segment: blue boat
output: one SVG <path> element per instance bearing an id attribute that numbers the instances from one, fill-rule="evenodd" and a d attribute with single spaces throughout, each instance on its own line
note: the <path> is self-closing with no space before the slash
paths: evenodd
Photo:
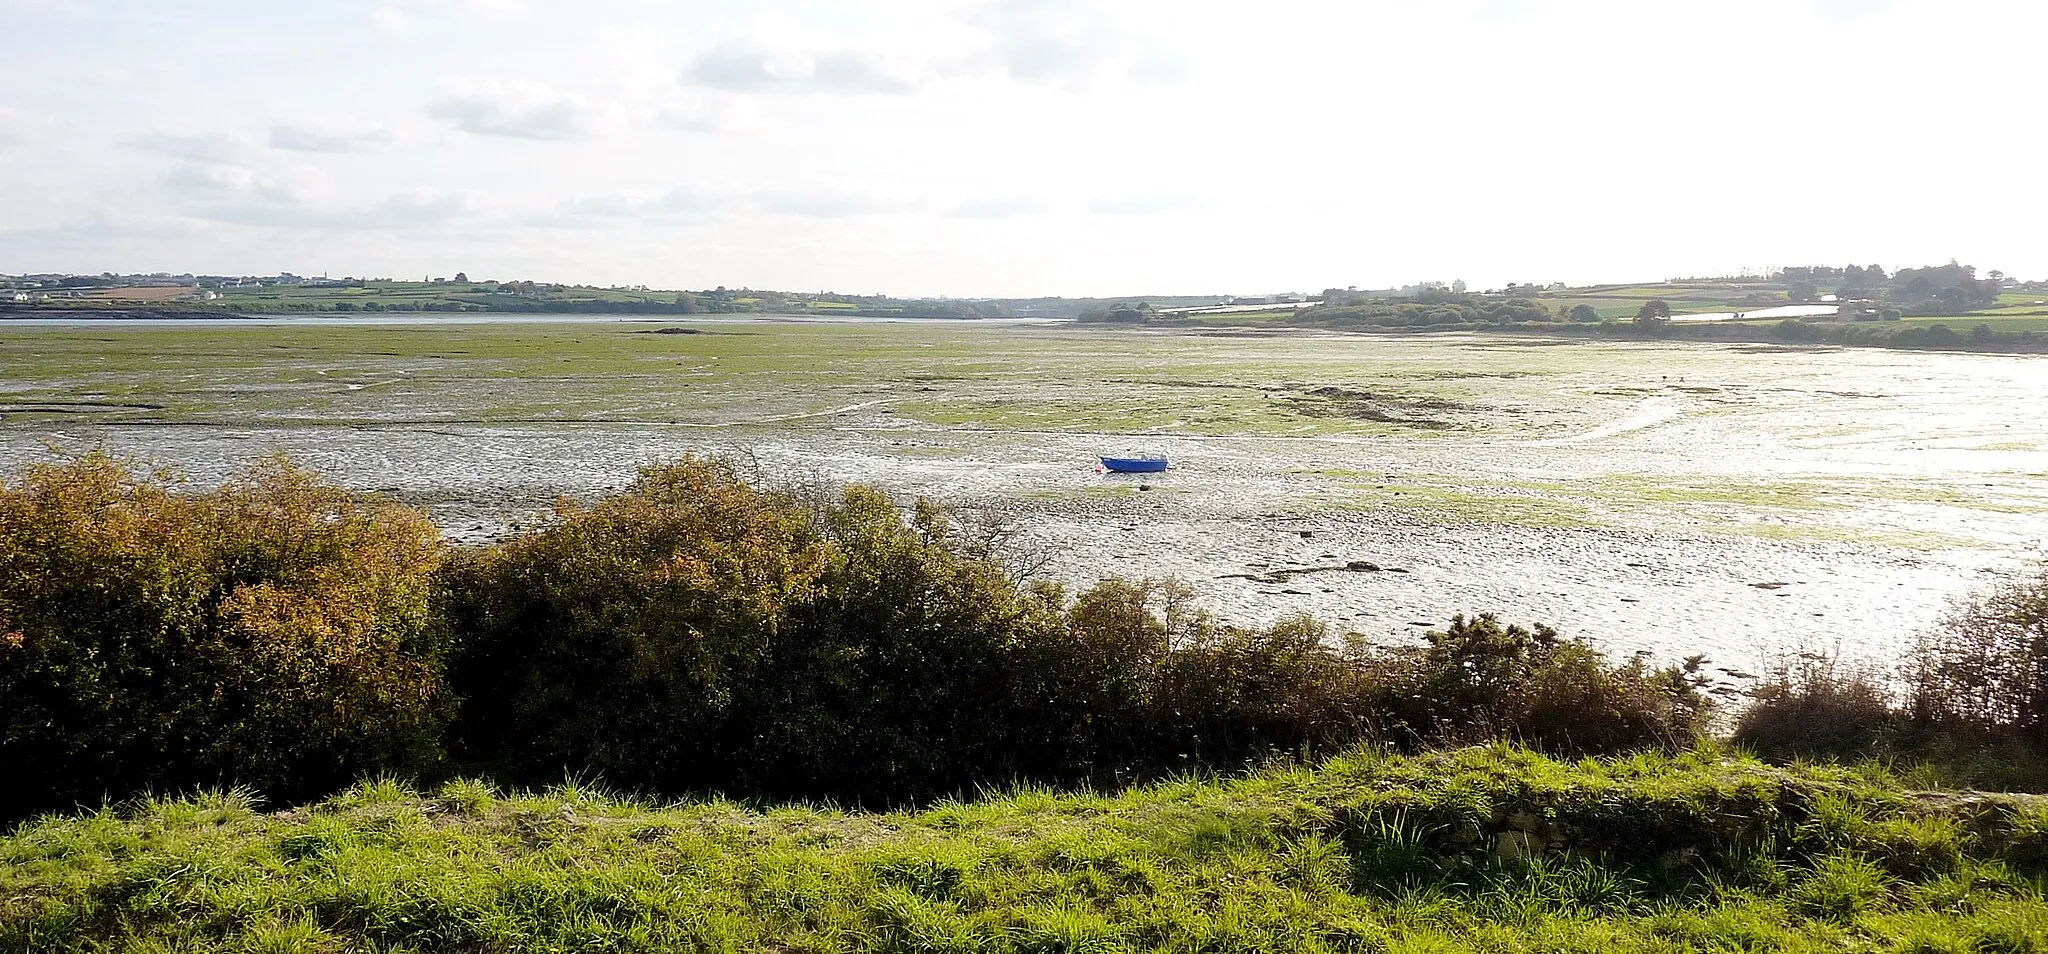
<path id="1" fill-rule="evenodd" d="M 1159 473 L 1168 470 L 1168 459 L 1162 455 L 1145 455 L 1134 457 L 1114 457 L 1104 456 L 1099 458 L 1102 467 L 1109 472 L 1124 473 Z"/>

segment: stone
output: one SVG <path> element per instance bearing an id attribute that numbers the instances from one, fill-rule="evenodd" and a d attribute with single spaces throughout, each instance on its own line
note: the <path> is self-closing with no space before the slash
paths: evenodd
<path id="1" fill-rule="evenodd" d="M 1496 859 L 1510 861 L 1528 860 L 1540 853 L 1540 841 L 1527 832 L 1512 831 L 1499 834 L 1496 838 L 1492 854 Z"/>

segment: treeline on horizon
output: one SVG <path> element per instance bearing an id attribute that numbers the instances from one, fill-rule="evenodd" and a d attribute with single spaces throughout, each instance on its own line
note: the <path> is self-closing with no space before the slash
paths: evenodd
<path id="1" fill-rule="evenodd" d="M 0 486 L 0 763 L 10 767 L 0 820 L 191 787 L 242 786 L 281 802 L 319 798 L 368 776 L 434 780 L 465 772 L 517 787 L 580 777 L 635 791 L 894 805 L 1018 782 L 1113 787 L 1194 771 L 1235 771 L 1276 758 L 1316 758 L 1367 743 L 1407 750 L 1505 739 L 1566 756 L 1684 748 L 1709 738 L 1731 692 L 1698 656 L 1668 667 L 1610 658 L 1549 628 L 1460 616 L 1416 645 L 1375 645 L 1297 616 L 1260 629 L 1229 625 L 1193 609 L 1187 589 L 1169 581 L 1108 580 L 1076 594 L 1014 571 L 985 535 L 924 500 L 903 508 L 872 487 L 769 486 L 731 459 L 688 458 L 645 468 L 626 490 L 586 505 L 563 503 L 547 523 L 491 546 L 450 546 L 422 510 L 341 489 L 282 458 L 264 459 L 215 488 L 186 488 L 172 475 L 98 453 L 30 467 Z M 1736 741 L 1791 755 L 2012 752 L 2007 777 L 2048 749 L 2048 575 L 1983 602 L 1901 664 L 1907 702 L 1892 701 L 1887 682 L 1800 662 L 1768 677 L 1737 725 Z"/>
<path id="2" fill-rule="evenodd" d="M 1808 321 L 1787 319 L 1771 325 L 1727 321 L 1688 323 L 1671 322 L 1669 305 L 1656 299 L 1646 303 L 1645 313 L 1626 320 L 1603 318 L 1590 306 L 1582 304 L 1565 313 L 1556 313 L 1540 300 L 1430 290 L 1416 299 L 1364 299 L 1348 304 L 1315 306 L 1274 322 L 1282 326 L 1370 332 L 1457 331 L 1525 332 L 1576 337 L 1835 345 L 1902 349 L 1979 351 L 1993 353 L 2048 353 L 2048 331 L 2001 331 L 1984 321 L 1960 331 L 1945 324 L 1905 325 L 1889 322 Z M 1125 305 L 1085 314 L 1082 322 L 1112 325 L 1201 326 L 1201 319 L 1166 315 L 1140 305 Z"/>
<path id="3" fill-rule="evenodd" d="M 1973 307 L 1997 303 L 2007 276 L 1995 269 L 1983 279 L 1976 278 L 1976 268 L 1952 261 L 1945 265 L 1919 268 L 1902 268 L 1890 275 L 1880 265 L 1835 267 L 1821 266 L 1784 268 L 1778 277 L 1788 286 L 1788 297 L 1795 302 L 1819 301 L 1822 288 L 1831 288 L 1840 299 L 1884 300 L 1905 314 L 1920 316 L 1941 316 L 1963 314 Z"/>

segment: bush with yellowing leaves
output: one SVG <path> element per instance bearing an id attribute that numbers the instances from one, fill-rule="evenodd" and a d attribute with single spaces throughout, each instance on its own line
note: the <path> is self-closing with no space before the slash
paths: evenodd
<path id="1" fill-rule="evenodd" d="M 340 489 L 278 457 L 261 461 L 215 488 L 188 493 L 174 475 L 95 452 L 75 459 L 26 467 L 17 481 L 0 482 L 0 763 L 7 766 L 0 818 L 134 794 L 214 785 L 246 785 L 283 798 L 322 793 L 367 774 L 416 771 L 440 759 L 440 740 L 452 703 L 441 673 L 446 637 L 431 608 L 433 577 L 445 554 L 437 528 L 418 510 Z"/>

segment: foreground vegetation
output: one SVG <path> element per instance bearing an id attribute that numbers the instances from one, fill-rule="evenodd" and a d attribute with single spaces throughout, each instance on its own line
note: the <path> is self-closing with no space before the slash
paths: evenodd
<path id="1" fill-rule="evenodd" d="M 4 818 L 153 790 L 242 785 L 288 800 L 318 796 L 372 773 L 431 778 L 474 768 L 522 785 L 588 772 L 639 790 L 897 803 L 1013 781 L 1112 785 L 1189 770 L 1237 769 L 1280 754 L 1315 755 L 1373 739 L 1402 747 L 1506 737 L 1566 753 L 1689 745 L 1709 714 L 1696 669 L 1617 663 L 1550 630 L 1459 618 L 1420 646 L 1339 645 L 1321 625 L 1297 617 L 1263 630 L 1228 626 L 1190 609 L 1186 592 L 1170 584 L 1109 581 L 1077 595 L 1009 573 L 983 539 L 926 503 L 906 513 L 874 489 L 777 488 L 750 481 L 733 461 L 692 459 L 648 468 L 628 490 L 586 508 L 565 503 L 551 524 L 490 548 L 447 549 L 421 512 L 339 490 L 281 459 L 267 460 L 221 487 L 184 493 L 167 477 L 99 454 L 29 469 L 0 498 L 0 760 L 14 767 L 0 801 Z"/>
<path id="2" fill-rule="evenodd" d="M 1895 779 L 1813 768 L 1781 769 L 1711 751 L 1567 763 L 1496 746 L 1408 757 L 1364 749 L 1313 767 L 1274 767 L 1236 780 L 1182 780 L 1101 796 L 1026 790 L 882 815 L 797 806 L 761 810 L 723 801 L 648 804 L 571 785 L 523 795 L 457 781 L 423 794 L 393 783 L 366 784 L 307 808 L 267 815 L 240 794 L 140 801 L 78 817 L 40 819 L 0 839 L 0 949 L 36 951 L 1148 951 L 1623 952 L 1871 951 L 2030 954 L 2048 949 L 2048 811 L 2030 798 L 1923 795 Z"/>
<path id="3" fill-rule="evenodd" d="M 905 510 L 871 489 L 766 485 L 724 458 L 650 466 L 631 487 L 492 548 L 448 548 L 417 510 L 341 490 L 280 458 L 206 489 L 96 453 L 29 469 L 0 491 L 0 760 L 9 767 L 0 850 L 0 951 L 285 951 L 702 950 L 865 951 L 1877 951 L 2018 954 L 2048 951 L 2048 805 L 2038 796 L 1925 791 L 1956 777 L 1946 764 L 1894 774 L 1866 757 L 1924 757 L 1940 746 L 2041 756 L 2048 733 L 2048 575 L 1969 604 L 1914 654 L 1905 708 L 1822 670 L 1772 673 L 1736 738 L 1764 751 L 1825 755 L 1855 767 L 1769 766 L 1710 741 L 1716 687 L 1697 658 L 1669 668 L 1615 662 L 1548 629 L 1460 617 L 1416 646 L 1365 646 L 1301 618 L 1248 630 L 1206 618 L 1171 583 L 1110 581 L 1077 595 L 1019 578 L 989 536 L 924 503 Z M 814 806 L 852 802 L 896 809 L 878 814 Z M 1869 712 L 1883 731 L 1835 717 Z"/>

